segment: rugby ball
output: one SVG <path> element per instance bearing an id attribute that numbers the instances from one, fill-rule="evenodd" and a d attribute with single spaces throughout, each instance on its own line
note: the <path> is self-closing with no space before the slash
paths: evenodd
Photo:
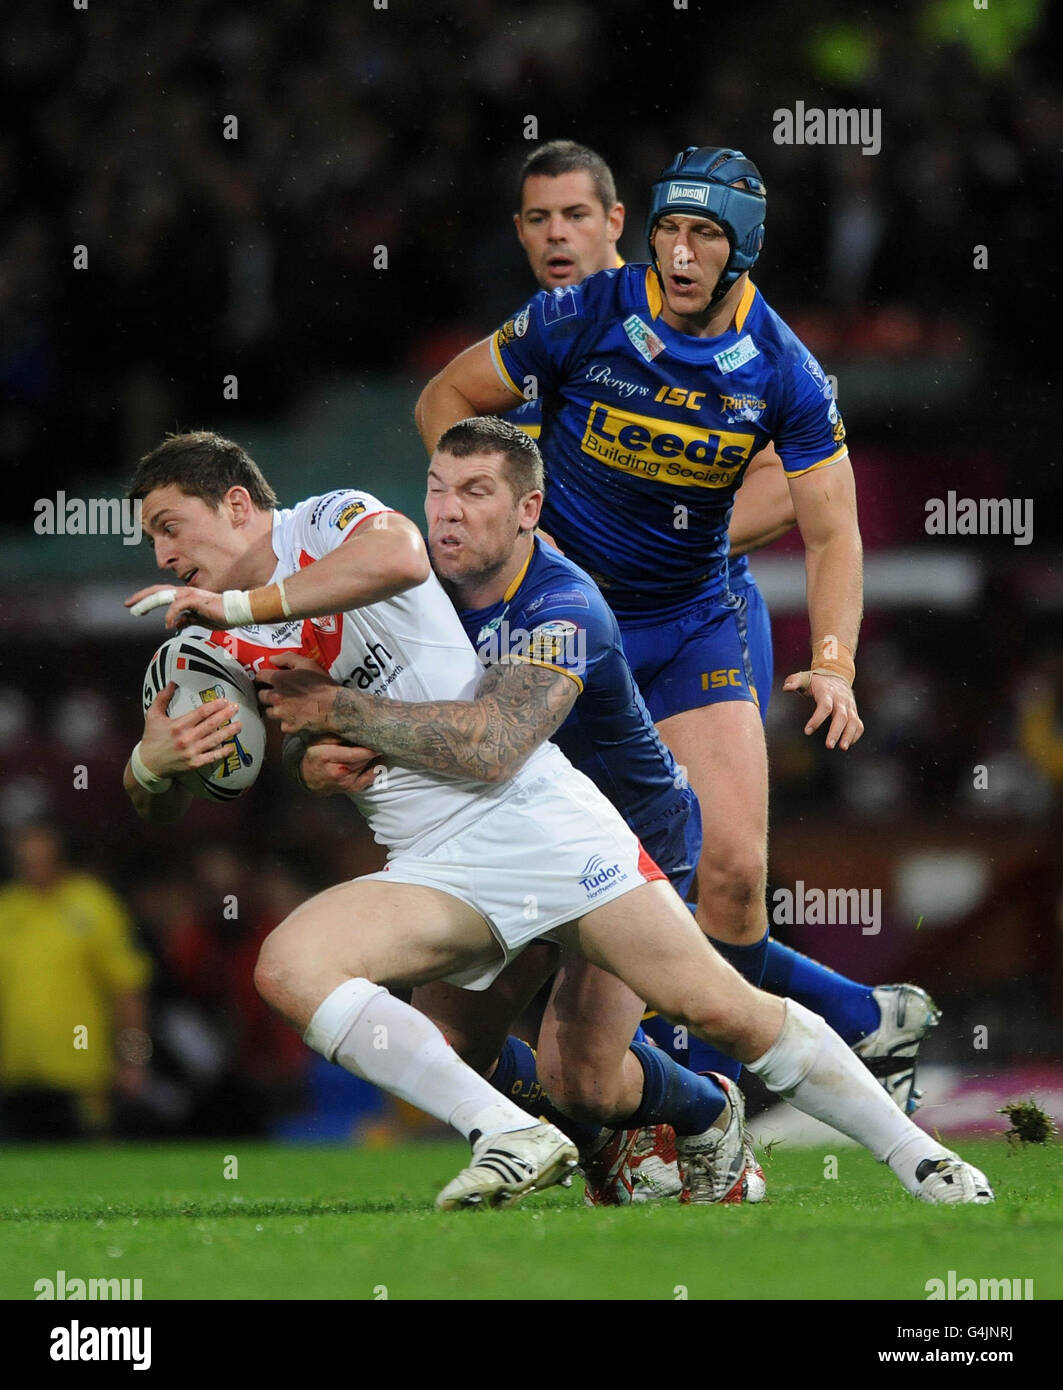
<path id="1" fill-rule="evenodd" d="M 235 752 L 218 763 L 178 775 L 177 780 L 197 797 L 218 802 L 232 801 L 253 785 L 260 771 L 266 748 L 266 729 L 259 712 L 255 686 L 239 662 L 222 647 L 198 637 L 179 634 L 163 643 L 149 663 L 143 683 L 143 707 L 145 711 L 172 680 L 178 687 L 166 711 L 171 719 L 182 716 L 214 700 L 228 699 L 237 705 L 241 731 L 234 738 Z"/>

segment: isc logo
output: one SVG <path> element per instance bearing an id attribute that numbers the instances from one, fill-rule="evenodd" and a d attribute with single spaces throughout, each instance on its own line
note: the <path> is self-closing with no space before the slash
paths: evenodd
<path id="1" fill-rule="evenodd" d="M 655 401 L 674 406 L 682 406 L 695 410 L 700 408 L 700 404 L 706 395 L 706 391 L 690 391 L 681 388 L 662 386 L 655 395 Z"/>
<path id="2" fill-rule="evenodd" d="M 702 673 L 701 679 L 703 690 L 723 688 L 729 686 L 744 688 L 744 683 L 740 676 L 740 672 L 738 668 L 716 670 L 709 673 Z"/>

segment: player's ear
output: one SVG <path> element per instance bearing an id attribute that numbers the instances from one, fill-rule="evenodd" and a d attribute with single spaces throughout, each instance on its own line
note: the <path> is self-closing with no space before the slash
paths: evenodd
<path id="1" fill-rule="evenodd" d="M 527 493 L 521 498 L 518 509 L 520 518 L 519 524 L 521 532 L 532 532 L 537 528 L 544 498 L 543 491 L 535 489 Z"/>
<path id="2" fill-rule="evenodd" d="M 623 204 L 618 202 L 610 210 L 607 216 L 607 222 L 611 241 L 618 241 L 624 230 L 626 209 Z"/>
<path id="3" fill-rule="evenodd" d="M 240 485 L 234 485 L 226 492 L 223 503 L 227 506 L 234 525 L 241 526 L 246 524 L 255 508 L 249 493 L 247 489 Z"/>
<path id="4" fill-rule="evenodd" d="M 513 220 L 518 240 L 523 248 L 524 245 L 524 236 L 521 216 L 520 213 L 513 213 Z"/>

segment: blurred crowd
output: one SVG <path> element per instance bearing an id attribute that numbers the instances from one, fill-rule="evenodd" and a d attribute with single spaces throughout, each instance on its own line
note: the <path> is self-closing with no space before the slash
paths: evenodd
<path id="1" fill-rule="evenodd" d="M 1061 13 L 1037 0 L 949 21 L 940 0 L 908 0 L 851 22 L 844 5 L 766 0 L 722 30 L 696 11 L 618 0 L 603 8 L 582 0 L 529 4 L 457 0 L 385 7 L 290 0 L 186 0 L 178 6 L 17 9 L 7 16 L 0 130 L 0 314 L 6 327 L 0 357 L 0 462 L 17 492 L 74 447 L 74 472 L 116 471 L 167 428 L 217 411 L 226 373 L 239 377 L 229 416 L 281 408 L 321 373 L 404 369 L 417 380 L 512 309 L 530 287 L 509 223 L 518 164 L 536 140 L 575 136 L 610 160 L 630 216 L 622 251 L 638 260 L 649 183 L 680 146 L 740 142 L 760 164 L 769 185 L 768 235 L 758 279 L 825 358 L 843 351 L 967 353 L 1005 333 L 1023 346 L 1023 386 L 1036 406 L 1037 351 L 1052 331 L 1039 297 L 1051 290 L 1063 195 L 1063 100 L 1049 59 Z M 773 143 L 774 110 L 804 106 L 881 109 L 883 150 Z M 990 405 L 971 397 L 964 408 L 973 431 Z M 973 270 L 975 245 L 988 247 L 988 268 Z M 73 269 L 77 247 L 85 247 L 86 269 Z"/>

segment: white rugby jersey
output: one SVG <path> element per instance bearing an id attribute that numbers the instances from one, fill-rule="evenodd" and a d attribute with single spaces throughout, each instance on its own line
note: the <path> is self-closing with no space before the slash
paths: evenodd
<path id="1" fill-rule="evenodd" d="M 203 634 L 232 653 L 253 677 L 270 668 L 273 655 L 283 651 L 301 654 L 318 662 L 337 682 L 371 695 L 412 702 L 472 699 L 485 672 L 437 578 L 432 573 L 425 582 L 392 598 L 341 613 L 221 630 Z M 570 765 L 558 748 L 548 741 L 535 750 L 515 776 L 502 784 L 488 784 L 425 770 L 391 767 L 386 779 L 351 798 L 370 824 L 377 840 L 389 848 L 389 857 L 414 850 L 423 855 L 480 818 L 488 809 L 534 778 Z M 391 510 L 369 494 L 343 488 L 273 513 L 272 547 L 278 560 L 270 584 L 294 574 L 338 547 L 374 518 Z"/>

